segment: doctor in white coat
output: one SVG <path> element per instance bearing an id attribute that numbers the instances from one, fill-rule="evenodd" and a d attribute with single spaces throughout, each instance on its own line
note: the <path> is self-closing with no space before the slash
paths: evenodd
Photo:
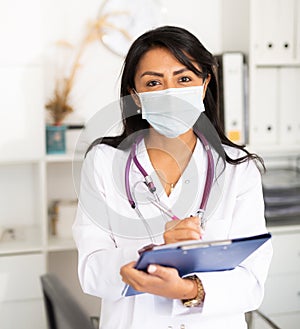
<path id="1" fill-rule="evenodd" d="M 136 270 L 134 266 L 141 248 L 149 244 L 166 244 L 188 240 L 214 240 L 244 237 L 266 233 L 261 178 L 258 164 L 263 162 L 258 156 L 233 143 L 226 138 L 219 122 L 218 101 L 218 90 L 215 59 L 205 48 L 194 35 L 182 28 L 166 26 L 145 33 L 132 44 L 124 63 L 121 85 L 121 105 L 124 130 L 120 136 L 99 138 L 90 146 L 83 164 L 77 216 L 72 230 L 79 254 L 78 272 L 82 288 L 87 293 L 102 299 L 100 329 L 187 329 L 246 328 L 245 313 L 258 308 L 263 299 L 265 282 L 272 254 L 272 247 L 270 241 L 264 244 L 233 270 L 216 272 L 192 273 L 180 278 L 177 269 L 151 264 L 145 272 Z M 123 297 L 122 293 L 125 283 L 144 293 L 129 297 Z M 157 204 L 172 210 L 173 220 L 158 208 Z"/>

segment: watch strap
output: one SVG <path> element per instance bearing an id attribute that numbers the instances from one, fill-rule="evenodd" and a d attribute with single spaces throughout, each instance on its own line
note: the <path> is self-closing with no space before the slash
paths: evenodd
<path id="1" fill-rule="evenodd" d="M 205 296 L 205 292 L 201 281 L 196 275 L 192 275 L 194 276 L 189 276 L 184 278 L 187 279 L 195 281 L 197 284 L 197 295 L 195 298 L 189 299 L 183 299 L 182 302 L 185 307 L 199 307 L 203 305 L 204 300 Z"/>

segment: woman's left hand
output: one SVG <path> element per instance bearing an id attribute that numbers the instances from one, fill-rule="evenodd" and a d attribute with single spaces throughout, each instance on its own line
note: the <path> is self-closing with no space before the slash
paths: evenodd
<path id="1" fill-rule="evenodd" d="M 197 294 L 197 287 L 192 280 L 183 279 L 178 275 L 178 271 L 174 268 L 166 267 L 158 265 L 148 265 L 147 273 L 136 269 L 134 267 L 136 263 L 132 262 L 121 267 L 120 272 L 123 282 L 132 286 L 135 290 L 165 297 L 175 299 L 185 299 L 194 298 Z"/>

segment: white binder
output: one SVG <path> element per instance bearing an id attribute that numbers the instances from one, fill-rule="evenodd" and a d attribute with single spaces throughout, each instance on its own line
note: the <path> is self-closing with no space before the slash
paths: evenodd
<path id="1" fill-rule="evenodd" d="M 300 72 L 300 68 L 289 67 L 279 68 L 279 82 L 280 86 L 278 96 L 279 94 L 279 123 L 280 121 L 279 130 L 279 139 L 281 144 L 289 144 L 287 145 L 295 144 L 299 145 L 300 139 L 300 119 L 299 100 Z"/>
<path id="2" fill-rule="evenodd" d="M 295 48 L 294 34 L 297 20 L 294 11 L 296 8 L 296 1 L 292 0 L 251 0 L 250 4 L 253 20 L 250 22 L 252 31 L 251 44 L 253 51 L 253 59 L 258 64 L 274 64 L 291 62 L 293 59 Z"/>
<path id="3" fill-rule="evenodd" d="M 278 68 L 262 68 L 256 70 L 255 81 L 252 85 L 252 100 L 250 108 L 251 117 L 250 118 L 250 144 L 255 145 L 273 145 L 279 142 L 279 121 L 278 123 L 279 107 L 278 96 L 279 88 L 278 84 L 279 78 Z"/>
<path id="4" fill-rule="evenodd" d="M 225 53 L 221 56 L 221 81 L 223 92 L 223 107 L 224 127 L 226 135 L 230 140 L 238 144 L 243 144 L 247 143 L 248 137 L 248 125 L 247 96 L 248 92 L 247 77 L 247 69 L 244 61 L 244 57 L 243 53 L 237 52 Z"/>

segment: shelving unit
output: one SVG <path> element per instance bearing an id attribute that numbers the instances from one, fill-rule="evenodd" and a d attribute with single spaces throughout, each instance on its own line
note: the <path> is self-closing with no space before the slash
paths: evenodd
<path id="1" fill-rule="evenodd" d="M 77 196 L 74 189 L 72 174 L 72 163 L 80 164 L 84 155 L 75 156 L 70 152 L 63 155 L 51 155 L 37 154 L 31 159 L 10 159 L 0 162 L 0 193 L 2 201 L 0 212 L 0 225 L 4 231 L 0 246 L 0 287 L 2 283 L 6 288 L 0 296 L 0 318 L 8 329 L 15 327 L 26 328 L 46 329 L 46 320 L 44 312 L 44 305 L 39 276 L 47 272 L 55 272 L 68 285 L 83 307 L 91 309 L 97 309 L 96 316 L 99 312 L 99 300 L 83 294 L 78 283 L 77 272 L 77 258 L 75 244 L 71 235 L 71 223 L 74 218 L 68 218 L 69 228 L 69 236 L 55 236 L 50 233 L 49 206 L 54 200 L 76 200 Z M 27 314 L 15 320 L 13 327 L 9 324 L 17 309 L 22 306 L 21 313 L 27 310 Z M 57 268 L 58 261 L 55 259 L 70 258 L 67 268 L 60 262 L 61 269 Z M 24 281 L 29 288 L 19 294 L 20 282 Z M 32 320 L 34 312 L 39 315 L 33 325 Z M 44 125 L 43 120 L 39 124 Z M 7 276 L 7 282 L 3 282 Z M 31 291 L 35 292 L 33 296 Z"/>
<path id="2" fill-rule="evenodd" d="M 11 328 L 15 326 L 21 328 L 32 328 L 32 318 L 36 313 L 35 322 L 36 328 L 45 328 L 45 320 L 42 295 L 39 283 L 39 276 L 46 272 L 46 265 L 45 242 L 46 235 L 44 219 L 46 214 L 45 209 L 45 168 L 43 162 L 37 159 L 39 155 L 31 159 L 5 161 L 0 163 L 0 193 L 1 197 L 0 226 L 4 231 L 0 246 L 0 271 L 1 275 L 0 314 L 1 322 L 5 324 L 5 328 Z"/>
<path id="3" fill-rule="evenodd" d="M 72 176 L 72 163 L 74 159 L 72 154 L 48 156 L 46 156 L 38 160 L 14 161 L 7 161 L 0 163 L 0 175 L 1 183 L 0 190 L 3 202 L 1 206 L 1 220 L 0 224 L 3 229 L 14 229 L 14 233 L 11 238 L 5 237 L 0 246 L 0 255 L 9 252 L 13 253 L 15 249 L 13 246 L 16 245 L 18 249 L 22 249 L 22 244 L 25 246 L 32 244 L 32 249 L 46 250 L 49 239 L 53 246 L 53 237 L 49 238 L 48 217 L 48 212 L 47 207 L 53 199 L 68 199 L 76 200 L 77 198 L 73 185 Z M 74 161 L 81 162 L 79 156 Z"/>
<path id="4" fill-rule="evenodd" d="M 47 189 L 46 193 L 47 197 L 47 203 L 48 207 L 55 201 L 72 201 L 76 203 L 77 197 L 73 179 L 73 170 L 72 166 L 74 161 L 78 162 L 82 161 L 84 155 L 74 158 L 73 154 L 68 153 L 64 155 L 47 155 L 45 160 L 46 170 Z M 75 244 L 72 238 L 71 227 L 70 228 L 70 232 L 63 237 L 52 235 L 51 233 L 49 220 L 48 219 L 47 236 L 47 251 L 54 251 L 75 250 Z M 71 225 L 72 219 L 68 219 Z"/>
<path id="5" fill-rule="evenodd" d="M 250 35 L 249 58 L 250 92 L 250 104 L 249 108 L 250 120 L 250 148 L 264 157 L 267 166 L 286 166 L 295 167 L 300 155 L 300 116 L 298 99 L 300 80 L 300 2 L 296 0 L 250 0 Z M 266 284 L 265 297 L 260 310 L 282 329 L 297 329 L 300 322 L 300 287 L 299 283 L 300 267 L 300 220 L 293 225 L 283 218 L 277 221 L 277 225 L 271 224 L 269 228 L 273 235 L 273 242 L 274 254 Z"/>
<path id="6" fill-rule="evenodd" d="M 300 273 L 300 225 L 282 225 L 269 227 L 269 229 L 272 233 L 272 237 L 274 252 L 273 258 L 265 288 L 265 297 L 260 310 L 282 329 L 295 329 L 298 327 L 300 320 L 300 298 L 299 294 L 300 290 L 300 283 L 299 279 Z M 284 218 L 281 222 L 284 223 Z"/>
<path id="7" fill-rule="evenodd" d="M 265 0 L 251 0 L 250 5 L 250 34 L 249 57 L 250 95 L 249 113 L 250 119 L 250 142 L 251 148 L 260 150 L 267 153 L 279 154 L 287 152 L 296 154 L 300 152 L 300 118 L 297 98 L 299 93 L 300 77 L 300 4 L 298 0 L 277 1 Z"/>

